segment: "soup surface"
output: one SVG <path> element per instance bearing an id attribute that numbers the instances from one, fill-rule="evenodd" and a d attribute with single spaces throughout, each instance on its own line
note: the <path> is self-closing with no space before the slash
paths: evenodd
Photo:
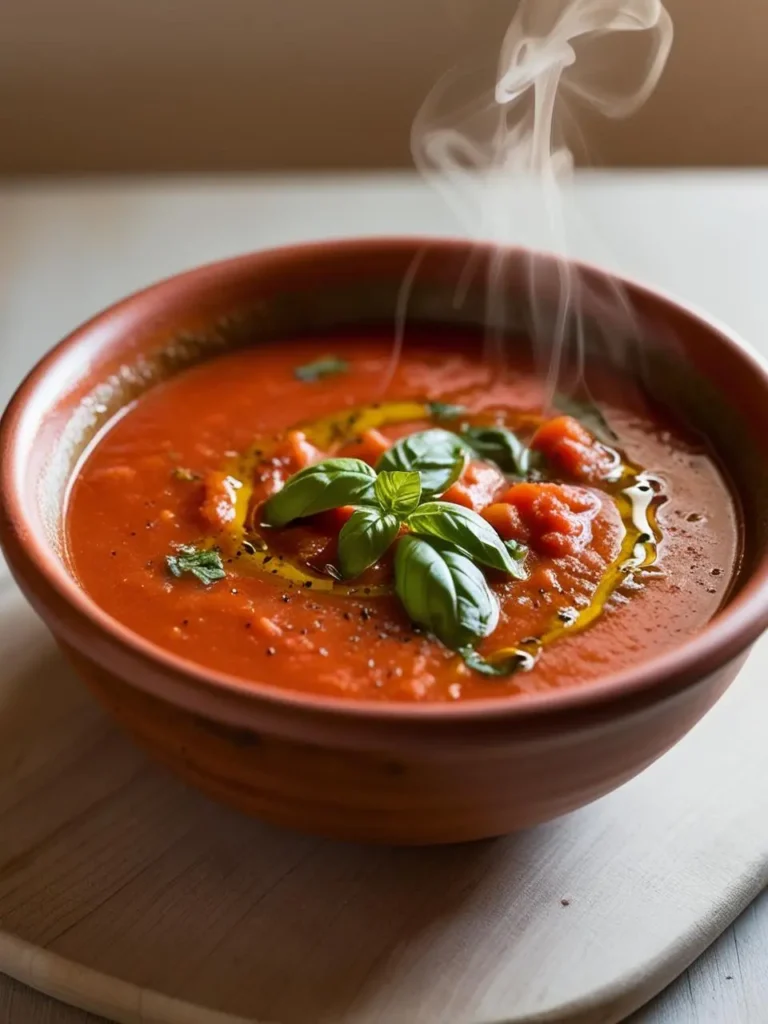
<path id="1" fill-rule="evenodd" d="M 600 405 L 611 428 L 586 404 L 543 420 L 541 385 L 529 367 L 489 368 L 467 336 L 411 336 L 393 369 L 391 337 L 373 333 L 364 337 L 300 340 L 235 352 L 196 367 L 149 391 L 96 441 L 73 481 L 67 511 L 68 552 L 74 572 L 87 592 L 106 612 L 161 647 L 210 668 L 280 687 L 358 700 L 447 701 L 579 686 L 678 644 L 702 628 L 725 598 L 740 559 L 737 511 L 724 480 L 702 444 L 634 399 Z"/>

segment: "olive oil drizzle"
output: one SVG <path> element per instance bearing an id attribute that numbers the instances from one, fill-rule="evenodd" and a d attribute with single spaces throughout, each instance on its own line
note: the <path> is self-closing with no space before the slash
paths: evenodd
<path id="1" fill-rule="evenodd" d="M 264 536 L 248 528 L 248 516 L 253 490 L 252 482 L 260 466 L 268 466 L 281 439 L 275 438 L 268 446 L 260 442 L 242 455 L 233 459 L 226 468 L 227 474 L 243 484 L 237 491 L 234 520 L 218 544 L 226 557 L 237 559 L 239 569 L 250 574 L 271 575 L 290 584 L 320 592 L 351 596 L 375 597 L 391 594 L 392 585 L 349 584 L 339 580 L 326 571 L 310 572 L 303 566 L 273 551 Z M 294 429 L 301 431 L 309 442 L 325 452 L 332 453 L 367 431 L 391 424 L 431 419 L 428 403 L 411 401 L 374 404 L 344 411 L 312 421 L 298 424 Z"/>
<path id="2" fill-rule="evenodd" d="M 625 531 L 619 554 L 607 569 L 587 606 L 581 609 L 561 609 L 551 627 L 539 636 L 526 638 L 517 645 L 474 656 L 477 669 L 498 677 L 533 668 L 543 649 L 567 635 L 573 635 L 586 629 L 601 616 L 608 601 L 629 575 L 641 572 L 654 564 L 661 536 L 656 517 L 654 500 L 659 492 L 659 482 L 644 470 L 626 461 L 618 451 L 608 448 L 614 459 L 614 466 L 600 489 L 612 498 L 619 512 Z M 237 560 L 239 570 L 249 574 L 273 576 L 279 581 L 321 592 L 350 596 L 378 597 L 392 593 L 391 585 L 356 585 L 340 581 L 327 571 L 313 572 L 271 549 L 266 537 L 248 528 L 248 515 L 255 476 L 259 468 L 269 466 L 280 441 L 277 437 L 266 447 L 262 442 L 231 461 L 225 469 L 233 479 L 242 484 L 236 491 L 235 517 L 221 538 L 215 541 L 227 561 Z M 431 421 L 445 429 L 464 424 L 475 417 L 462 416 L 448 423 L 434 416 L 428 402 L 407 401 L 374 404 L 344 411 L 296 426 L 309 442 L 325 452 L 332 453 L 369 430 L 404 422 Z M 502 425 L 531 434 L 543 419 L 525 412 L 506 416 Z"/>
<path id="3" fill-rule="evenodd" d="M 489 653 L 485 658 L 490 670 L 498 667 L 499 675 L 532 669 L 544 648 L 568 635 L 573 635 L 587 629 L 602 615 L 608 601 L 629 575 L 641 572 L 656 563 L 658 544 L 661 538 L 656 515 L 654 500 L 658 493 L 659 482 L 643 470 L 630 464 L 621 462 L 621 474 L 615 479 L 606 483 L 603 489 L 614 501 L 621 517 L 625 532 L 618 555 L 607 569 L 586 607 L 582 609 L 562 609 L 549 629 L 538 637 L 527 638 L 515 647 L 507 647 Z"/>

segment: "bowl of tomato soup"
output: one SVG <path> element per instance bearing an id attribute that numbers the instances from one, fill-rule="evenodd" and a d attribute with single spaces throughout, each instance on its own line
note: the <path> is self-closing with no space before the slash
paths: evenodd
<path id="1" fill-rule="evenodd" d="M 630 779 L 679 740 L 723 693 L 768 620 L 766 455 L 768 380 L 762 361 L 727 331 L 656 293 L 579 264 L 568 266 L 580 307 L 562 318 L 562 265 L 538 255 L 532 296 L 529 253 L 439 239 L 338 241 L 256 253 L 181 274 L 120 302 L 74 332 L 39 363 L 13 398 L 0 427 L 0 541 L 16 580 L 86 684 L 112 715 L 152 756 L 207 795 L 276 824 L 343 839 L 420 844 L 465 841 L 508 833 L 578 808 Z"/>

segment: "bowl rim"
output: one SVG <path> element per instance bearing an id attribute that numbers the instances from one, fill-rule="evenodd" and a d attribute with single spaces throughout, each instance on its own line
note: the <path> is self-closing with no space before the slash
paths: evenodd
<path id="1" fill-rule="evenodd" d="M 528 724 L 565 713 L 596 713 L 610 705 L 663 700 L 707 678 L 746 650 L 768 626 L 768 552 L 762 557 L 738 592 L 699 633 L 663 653 L 640 661 L 636 667 L 614 671 L 587 684 L 526 694 L 491 696 L 456 702 L 377 702 L 284 689 L 278 685 L 243 678 L 206 667 L 156 645 L 108 614 L 91 598 L 30 525 L 20 487 L 20 427 L 27 406 L 48 380 L 48 409 L 62 394 L 49 383 L 60 361 L 106 326 L 136 309 L 149 299 L 161 300 L 207 279 L 225 279 L 245 269 L 255 272 L 262 261 L 323 256 L 341 252 L 351 258 L 357 253 L 443 248 L 447 254 L 469 249 L 496 250 L 494 243 L 457 237 L 403 236 L 345 238 L 273 247 L 200 265 L 165 278 L 113 303 L 68 334 L 39 360 L 17 388 L 0 420 L 0 519 L 33 570 L 53 594 L 114 643 L 215 700 L 219 695 L 282 712 L 310 712 L 338 719 L 401 724 L 425 722 L 524 722 Z M 743 360 L 762 383 L 768 404 L 768 362 L 743 340 L 715 318 L 658 290 L 584 261 L 567 260 L 579 271 L 611 280 L 650 301 L 672 309 L 697 323 Z M 144 680 L 128 679 L 129 684 L 179 704 L 167 688 L 157 685 L 149 672 Z M 562 257 L 521 246 L 501 246 L 508 253 L 556 261 Z"/>

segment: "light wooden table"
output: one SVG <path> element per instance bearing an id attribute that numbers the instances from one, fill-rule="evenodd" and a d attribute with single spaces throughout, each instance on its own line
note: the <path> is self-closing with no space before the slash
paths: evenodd
<path id="1" fill-rule="evenodd" d="M 332 236 L 403 233 L 456 234 L 460 227 L 439 199 L 410 176 L 278 179 L 224 179 L 94 183 L 12 183 L 0 187 L 0 409 L 20 378 L 40 354 L 72 326 L 112 300 L 155 279 L 197 263 L 272 244 Z M 580 214 L 571 239 L 571 254 L 617 268 L 711 311 L 768 354 L 768 293 L 764 292 L 768 257 L 768 172 L 707 174 L 588 174 L 580 176 L 573 189 L 573 206 Z M 632 1019 L 635 1024 L 762 1024 L 768 1017 L 768 897 L 766 893 L 671 987 Z M 91 1024 L 97 1020 L 0 978 L 0 1021 L 15 1024 Z M 541 246 L 548 242 L 534 208 L 522 191 L 510 197 L 516 241 Z"/>

